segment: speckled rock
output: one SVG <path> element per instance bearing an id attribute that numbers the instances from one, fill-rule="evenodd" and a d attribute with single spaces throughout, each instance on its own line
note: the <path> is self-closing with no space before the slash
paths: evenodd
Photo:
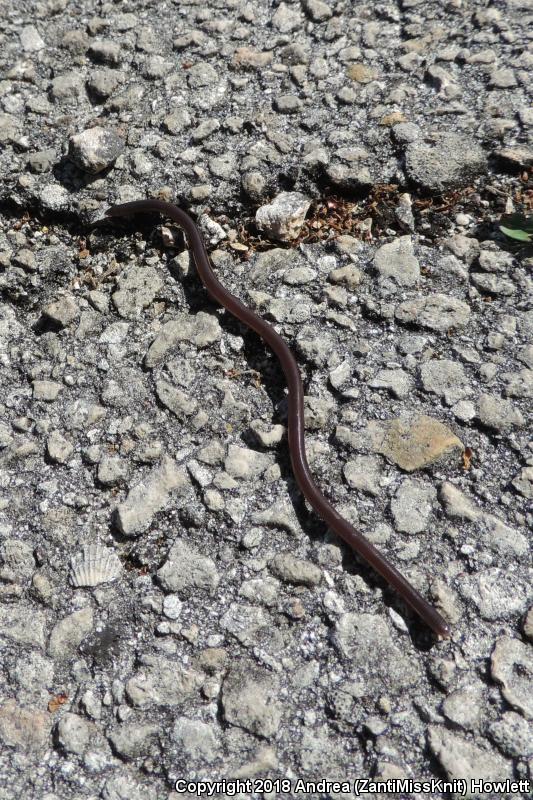
<path id="1" fill-rule="evenodd" d="M 144 308 L 150 305 L 164 284 L 154 268 L 145 265 L 141 267 L 132 267 L 117 277 L 117 289 L 112 296 L 113 302 L 120 316 L 126 318 L 138 316 Z"/>
<path id="2" fill-rule="evenodd" d="M 349 659 L 352 671 L 357 671 L 358 679 L 364 679 L 368 694 L 380 694 L 386 685 L 398 687 L 407 685 L 417 678 L 419 666 L 415 658 L 404 650 L 400 650 L 394 642 L 386 624 L 380 616 L 350 612 L 342 615 L 337 622 L 333 634 L 333 643 L 343 657 Z"/>
<path id="3" fill-rule="evenodd" d="M 224 681 L 222 695 L 222 705 L 224 717 L 228 723 L 242 728 L 256 735 L 267 739 L 276 735 L 281 719 L 282 707 L 278 697 L 278 679 L 274 674 L 259 668 L 252 663 L 242 662 L 231 669 Z"/>
<path id="4" fill-rule="evenodd" d="M 220 755 L 221 747 L 219 729 L 215 723 L 207 723 L 197 719 L 190 719 L 186 717 L 179 717 L 175 720 L 171 735 L 173 740 L 179 747 L 181 753 L 188 758 L 198 759 L 210 764 Z"/>
<path id="5" fill-rule="evenodd" d="M 472 501 L 459 489 L 451 483 L 445 481 L 440 488 L 440 500 L 444 507 L 446 513 L 449 517 L 472 521 L 478 518 L 481 514 Z"/>
<path id="6" fill-rule="evenodd" d="M 125 501 L 116 508 L 115 515 L 116 523 L 121 533 L 127 536 L 136 536 L 149 527 L 155 514 L 163 508 L 176 494 L 182 501 L 191 485 L 187 472 L 183 467 L 179 467 L 170 457 L 164 456 L 160 465 L 151 471 L 146 478 L 131 488 Z"/>
<path id="7" fill-rule="evenodd" d="M 198 407 L 196 400 L 185 392 L 166 381 L 160 378 L 155 385 L 157 396 L 163 405 L 171 411 L 178 419 L 183 420 L 192 415 L 197 411 Z"/>
<path id="8" fill-rule="evenodd" d="M 374 255 L 374 266 L 380 276 L 385 279 L 391 279 L 396 285 L 407 287 L 417 285 L 420 277 L 420 268 L 418 260 L 414 254 L 411 236 L 401 236 L 391 242 L 381 246 Z"/>
<path id="9" fill-rule="evenodd" d="M 299 559 L 288 553 L 280 553 L 274 557 L 269 566 L 275 575 L 285 582 L 310 586 L 316 586 L 322 581 L 322 573 L 320 569 L 309 561 L 303 559 Z"/>
<path id="10" fill-rule="evenodd" d="M 193 315 L 182 313 L 178 314 L 170 321 L 164 324 L 149 348 L 145 358 L 145 363 L 147 367 L 151 368 L 163 361 L 170 350 L 181 341 L 188 341 L 199 347 L 206 347 L 213 342 L 221 338 L 221 329 L 217 318 L 204 312 Z"/>
<path id="11" fill-rule="evenodd" d="M 66 752 L 82 755 L 88 748 L 91 738 L 94 733 L 93 727 L 85 718 L 73 713 L 66 713 L 59 721 L 56 727 L 56 733 L 59 744 Z"/>
<path id="12" fill-rule="evenodd" d="M 266 233 L 269 238 L 287 241 L 295 239 L 299 234 L 311 201 L 303 194 L 296 192 L 283 192 L 276 196 L 270 204 L 262 206 L 256 211 L 256 225 Z"/>
<path id="13" fill-rule="evenodd" d="M 462 736 L 438 726 L 431 726 L 427 733 L 428 744 L 433 754 L 437 758 L 449 779 L 462 779 L 467 781 L 467 797 L 480 797 L 479 793 L 473 790 L 470 781 L 474 780 L 495 781 L 501 781 L 512 777 L 511 765 L 495 751 L 480 747 L 470 742 Z"/>
<path id="14" fill-rule="evenodd" d="M 375 496 L 380 495 L 380 480 L 383 470 L 383 462 L 379 457 L 361 455 L 352 460 L 347 462 L 344 466 L 343 471 L 344 476 L 349 486 Z"/>
<path id="15" fill-rule="evenodd" d="M 494 680 L 500 685 L 502 694 L 509 704 L 529 719 L 533 719 L 533 700 L 530 689 L 530 676 L 533 670 L 533 654 L 531 646 L 508 636 L 503 636 L 497 641 L 491 657 L 491 674 Z"/>
<path id="16" fill-rule="evenodd" d="M 21 602 L 16 604 L 0 604 L 0 636 L 20 645 L 28 645 L 44 649 L 46 625 L 46 619 L 44 612 L 26 603 Z"/>
<path id="17" fill-rule="evenodd" d="M 400 369 L 387 369 L 383 370 L 379 370 L 373 378 L 367 383 L 372 388 L 381 388 L 388 389 L 395 397 L 404 398 L 408 395 L 412 388 L 413 382 L 408 373 Z"/>
<path id="18" fill-rule="evenodd" d="M 514 711 L 508 711 L 503 714 L 501 718 L 492 723 L 489 727 L 489 734 L 492 740 L 505 755 L 512 757 L 518 757 L 527 758 L 533 755 L 533 724 Z"/>
<path id="19" fill-rule="evenodd" d="M 521 494 L 528 499 L 533 499 L 533 466 L 523 468 L 517 475 L 516 475 L 512 482 L 513 487 Z"/>
<path id="20" fill-rule="evenodd" d="M 162 657 L 154 658 L 148 656 L 143 658 L 142 667 L 127 681 L 125 689 L 127 697 L 134 706 L 141 709 L 145 709 L 160 705 L 179 706 L 196 692 L 201 683 L 201 676 L 198 672 L 186 668 L 177 662 Z"/>
<path id="21" fill-rule="evenodd" d="M 156 757 L 159 749 L 158 743 L 159 729 L 157 725 L 143 724 L 142 717 L 116 727 L 107 734 L 110 743 L 115 753 L 126 760 L 130 760 L 141 757 L 147 758 L 148 756 Z"/>
<path id="22" fill-rule="evenodd" d="M 427 528 L 436 494 L 434 487 L 407 478 L 401 484 L 391 502 L 391 512 L 393 516 L 396 529 L 402 532 L 412 534 L 419 533 Z"/>
<path id="23" fill-rule="evenodd" d="M 490 428 L 500 432 L 508 431 L 514 427 L 521 427 L 525 424 L 525 420 L 519 409 L 515 408 L 514 404 L 510 400 L 491 394 L 482 394 L 478 400 L 478 417 L 482 424 Z"/>
<path id="24" fill-rule="evenodd" d="M 435 136 L 432 143 L 415 142 L 406 147 L 405 158 L 405 167 L 408 178 L 420 188 L 439 193 L 449 189 L 467 185 L 471 179 L 487 170 L 487 157 L 479 145 L 475 144 L 471 138 L 448 132 Z"/>
<path id="25" fill-rule="evenodd" d="M 483 694 L 483 687 L 478 684 L 472 684 L 454 691 L 449 694 L 443 702 L 442 707 L 442 711 L 446 718 L 455 725 L 466 730 L 478 730 L 481 718 L 484 701 Z"/>
<path id="26" fill-rule="evenodd" d="M 435 294 L 429 297 L 415 297 L 398 305 L 395 311 L 395 317 L 399 322 L 413 324 L 439 332 L 443 333 L 452 328 L 460 328 L 466 325 L 470 318 L 470 307 L 463 301 L 444 294 Z"/>
<path id="27" fill-rule="evenodd" d="M 227 473 L 233 477 L 248 480 L 259 477 L 266 470 L 271 463 L 271 457 L 267 454 L 234 445 L 230 445 L 228 449 L 228 453 L 224 463 Z"/>
<path id="28" fill-rule="evenodd" d="M 69 141 L 69 158 L 81 169 L 93 175 L 101 172 L 112 165 L 124 149 L 123 139 L 113 130 L 100 127 L 94 127 L 71 137 Z"/>
<path id="29" fill-rule="evenodd" d="M 522 613 L 526 607 L 531 594 L 529 585 L 525 579 L 519 579 L 510 571 L 495 567 L 460 577 L 457 581 L 458 590 L 464 598 L 473 602 L 479 613 L 485 620 L 494 620 L 507 619 L 518 613 Z"/>
<path id="30" fill-rule="evenodd" d="M 186 596 L 190 594 L 195 589 L 207 590 L 210 594 L 214 593 L 219 582 L 219 576 L 214 563 L 211 558 L 204 556 L 194 547 L 181 539 L 177 539 L 172 546 L 164 563 L 157 573 L 158 580 L 166 591 L 177 592 Z"/>
<path id="31" fill-rule="evenodd" d="M 63 464 L 67 463 L 74 450 L 73 444 L 66 439 L 59 431 L 52 431 L 47 439 L 46 445 L 48 456 L 53 462 Z"/>
<path id="32" fill-rule="evenodd" d="M 449 359 L 433 359 L 422 364 L 420 368 L 420 375 L 423 387 L 426 391 L 434 393 L 444 398 L 446 403 L 450 405 L 458 401 L 470 393 L 467 376 L 462 365 Z"/>
<path id="33" fill-rule="evenodd" d="M 43 313 L 46 319 L 55 324 L 59 327 L 64 328 L 71 324 L 79 316 L 79 309 L 75 298 L 70 295 L 65 295 L 57 300 L 49 304 L 43 309 Z"/>
<path id="34" fill-rule="evenodd" d="M 50 716 L 46 712 L 36 708 L 22 706 L 12 699 L 8 699 L 0 707 L 0 742 L 6 747 L 21 749 L 22 751 L 38 753 L 43 751 L 47 746 L 50 732 L 51 722 Z"/>
<path id="35" fill-rule="evenodd" d="M 443 459 L 455 461 L 459 459 L 464 447 L 461 441 L 454 435 L 452 431 L 436 419 L 423 415 L 410 418 L 393 419 L 385 423 L 371 422 L 366 426 L 372 449 L 381 454 L 404 470 L 409 472 L 426 467 Z"/>
<path id="36" fill-rule="evenodd" d="M 48 651 L 49 655 L 58 660 L 67 659 L 74 656 L 83 640 L 93 629 L 94 619 L 92 607 L 88 606 L 72 613 L 57 622 L 52 629 L 48 644 Z"/>

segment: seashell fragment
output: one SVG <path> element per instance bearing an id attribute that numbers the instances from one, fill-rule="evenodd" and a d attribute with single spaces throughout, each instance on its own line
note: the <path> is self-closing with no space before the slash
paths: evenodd
<path id="1" fill-rule="evenodd" d="M 70 581 L 74 587 L 93 587 L 106 582 L 112 581 L 118 578 L 122 570 L 122 566 L 118 557 L 112 549 L 97 545 L 85 545 L 80 552 L 71 558 Z"/>

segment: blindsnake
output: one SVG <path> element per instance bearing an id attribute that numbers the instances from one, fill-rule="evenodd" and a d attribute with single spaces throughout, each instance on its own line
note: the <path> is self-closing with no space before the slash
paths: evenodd
<path id="1" fill-rule="evenodd" d="M 450 627 L 438 612 L 369 541 L 335 510 L 314 482 L 306 458 L 304 427 L 304 390 L 298 366 L 294 356 L 287 344 L 267 321 L 261 318 L 227 290 L 217 279 L 212 269 L 207 251 L 199 229 L 190 216 L 180 208 L 170 203 L 153 199 L 149 199 L 112 206 L 106 212 L 107 217 L 123 217 L 141 213 L 159 213 L 173 220 L 183 229 L 199 275 L 210 296 L 235 317 L 257 333 L 272 350 L 280 361 L 288 387 L 288 442 L 293 472 L 300 489 L 312 507 L 328 526 L 393 587 L 402 598 L 438 636 L 446 638 L 450 636 Z"/>

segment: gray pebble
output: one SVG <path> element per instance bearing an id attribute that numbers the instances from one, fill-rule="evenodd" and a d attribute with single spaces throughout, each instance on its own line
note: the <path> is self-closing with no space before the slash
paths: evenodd
<path id="1" fill-rule="evenodd" d="M 52 431 L 48 437 L 46 444 L 48 456 L 53 462 L 61 464 L 67 463 L 74 450 L 72 443 L 67 440 L 59 431 Z"/>
<path id="2" fill-rule="evenodd" d="M 72 613 L 61 619 L 53 626 L 48 644 L 48 652 L 51 657 L 58 660 L 65 660 L 73 656 L 77 651 L 79 646 L 85 637 L 92 631 L 94 622 L 93 610 L 89 605 Z"/>
<path id="3" fill-rule="evenodd" d="M 20 602 L 15 604 L 0 604 L 0 635 L 19 645 L 28 645 L 43 649 L 45 642 L 46 619 L 43 612 L 27 603 Z"/>
<path id="4" fill-rule="evenodd" d="M 220 578 L 214 562 L 208 557 L 204 556 L 194 547 L 181 539 L 177 539 L 172 546 L 163 565 L 157 572 L 157 579 L 165 591 L 177 592 L 186 596 L 190 595 L 194 589 L 206 590 L 209 594 L 213 594 L 217 588 Z"/>
<path id="5" fill-rule="evenodd" d="M 275 735 L 279 727 L 281 720 L 282 707 L 278 697 L 278 681 L 277 676 L 248 662 L 242 661 L 231 669 L 224 681 L 222 695 L 222 706 L 225 720 L 232 725 L 235 725 L 254 734 L 268 739 Z"/>
<path id="6" fill-rule="evenodd" d="M 36 380 L 32 381 L 33 395 L 34 400 L 41 400 L 47 402 L 52 402 L 56 400 L 62 388 L 62 385 L 53 381 L 43 380 Z"/>
<path id="7" fill-rule="evenodd" d="M 411 236 L 401 236 L 391 242 L 381 246 L 374 255 L 374 267 L 382 278 L 388 278 L 392 280 L 399 286 L 407 287 L 417 285 L 420 278 L 420 268 L 418 260 L 414 254 Z"/>
<path id="8" fill-rule="evenodd" d="M 478 730 L 484 705 L 483 692 L 483 687 L 477 684 L 468 685 L 464 688 L 455 690 L 447 696 L 442 705 L 442 709 L 444 716 L 455 725 L 466 730 Z"/>
<path id="9" fill-rule="evenodd" d="M 478 262 L 481 269 L 485 272 L 493 273 L 496 272 L 508 272 L 513 266 L 514 259 L 511 253 L 508 253 L 499 249 L 490 250 L 483 248 L 479 254 Z"/>
<path id="10" fill-rule="evenodd" d="M 114 751 L 124 759 L 129 760 L 141 757 L 155 756 L 159 753 L 158 737 L 160 728 L 156 725 L 143 723 L 141 718 L 137 720 L 125 723 L 111 730 L 107 735 Z"/>
<path id="11" fill-rule="evenodd" d="M 36 27 L 32 25 L 28 25 L 21 29 L 20 38 L 22 49 L 26 52 L 37 52 L 41 50 L 46 46 Z"/>
<path id="12" fill-rule="evenodd" d="M 499 432 L 507 431 L 515 427 L 521 427 L 526 423 L 520 411 L 514 407 L 511 401 L 495 395 L 483 394 L 479 398 L 477 403 L 479 419 L 483 425 Z"/>
<path id="13" fill-rule="evenodd" d="M 252 579 L 243 582 L 239 590 L 239 595 L 252 602 L 259 602 L 268 607 L 275 607 L 278 603 L 280 592 L 280 585 L 279 581 L 271 577 Z M 247 545 L 243 541 L 243 546 Z"/>
<path id="14" fill-rule="evenodd" d="M 449 359 L 433 359 L 423 363 L 420 367 L 420 377 L 424 388 L 427 392 L 431 392 L 443 397 L 446 403 L 450 405 L 458 401 L 470 393 L 467 376 L 462 365 Z"/>
<path id="15" fill-rule="evenodd" d="M 68 327 L 79 315 L 79 309 L 77 304 L 75 298 L 70 295 L 65 295 L 44 307 L 43 312 L 44 316 L 53 323 L 62 328 Z"/>
<path id="16" fill-rule="evenodd" d="M 256 223 L 259 228 L 264 231 L 269 238 L 288 241 L 296 238 L 300 231 L 311 202 L 305 195 L 297 192 L 283 192 L 275 196 L 270 204 L 262 206 L 256 211 Z"/>
<path id="17" fill-rule="evenodd" d="M 502 636 L 497 641 L 491 657 L 491 676 L 500 685 L 502 694 L 506 701 L 528 719 L 533 719 L 533 698 L 531 694 L 529 677 L 533 670 L 533 653 L 530 645 L 524 644 L 521 640 L 512 638 L 508 636 Z"/>
<path id="18" fill-rule="evenodd" d="M 57 739 L 64 751 L 78 755 L 82 755 L 88 747 L 91 739 L 94 732 L 92 724 L 82 717 L 74 713 L 68 712 L 59 721 L 56 728 Z"/>
<path id="19" fill-rule="evenodd" d="M 367 150 L 363 148 L 342 148 L 337 150 L 331 161 L 326 167 L 325 172 L 327 177 L 336 188 L 345 191 L 357 191 L 371 186 L 374 181 L 368 164 L 369 154 Z"/>
<path id="20" fill-rule="evenodd" d="M 86 130 L 79 134 L 72 136 L 69 141 L 69 158 L 81 169 L 93 175 L 101 172 L 112 165 L 123 151 L 124 147 L 124 142 L 112 129 L 108 129 L 97 126 Z"/>
<path id="21" fill-rule="evenodd" d="M 394 641 L 384 620 L 378 615 L 350 612 L 340 616 L 333 633 L 333 643 L 343 657 L 349 659 L 351 672 L 365 681 L 366 695 L 381 695 L 385 685 L 389 686 L 388 691 L 394 686 L 396 690 L 417 680 L 420 669 L 417 662 L 407 650 L 398 648 Z"/>
<path id="22" fill-rule="evenodd" d="M 284 2 L 281 2 L 272 17 L 272 23 L 274 27 L 282 33 L 288 33 L 300 29 L 302 25 L 302 18 L 300 13 Z"/>
<path id="23" fill-rule="evenodd" d="M 502 556 L 509 555 L 514 555 L 520 557 L 527 557 L 529 550 L 529 546 L 527 538 L 517 530 L 507 525 L 495 516 L 485 513 L 479 521 L 478 528 L 481 534 L 480 539 L 486 544 L 487 548 L 492 550 Z"/>
<path id="24" fill-rule="evenodd" d="M 405 154 L 406 172 L 409 179 L 422 188 L 434 192 L 440 192 L 465 185 L 479 174 L 483 174 L 487 168 L 487 158 L 482 149 L 469 137 L 447 132 L 437 136 L 432 144 L 428 144 L 417 141 L 408 145 Z"/>
<path id="25" fill-rule="evenodd" d="M 171 498 L 176 496 L 183 498 L 188 493 L 190 482 L 186 471 L 183 467 L 179 467 L 170 457 L 164 456 L 159 467 L 155 468 L 140 482 L 131 488 L 125 501 L 117 506 L 115 513 L 115 520 L 122 534 L 129 537 L 137 536 L 149 527 L 155 514 L 167 505 Z"/>
<path id="26" fill-rule="evenodd" d="M 494 742 L 505 755 L 512 757 L 529 757 L 533 755 L 533 724 L 525 719 L 519 714 L 513 711 L 507 711 L 502 714 L 501 718 L 492 723 L 488 729 L 489 735 Z"/>
<path id="27" fill-rule="evenodd" d="M 273 558 L 269 565 L 273 573 L 283 581 L 294 584 L 299 584 L 307 586 L 316 586 L 322 581 L 322 570 L 307 560 L 297 558 L 288 553 L 280 553 Z"/>
<path id="28" fill-rule="evenodd" d="M 98 480 L 103 486 L 111 486 L 115 485 L 124 479 L 127 474 L 127 464 L 120 456 L 110 456 L 104 455 L 99 461 L 97 474 Z"/>
<path id="29" fill-rule="evenodd" d="M 97 39 L 90 44 L 89 51 L 89 55 L 92 57 L 94 61 L 106 63 L 114 65 L 118 65 L 121 60 L 121 50 L 119 44 L 109 39 Z"/>
<path id="30" fill-rule="evenodd" d="M 171 411 L 178 419 L 183 420 L 192 415 L 197 411 L 198 405 L 195 399 L 189 395 L 166 381 L 161 379 L 156 382 L 156 392 L 157 396 L 163 405 Z"/>
<path id="31" fill-rule="evenodd" d="M 501 89 L 508 89 L 516 87 L 517 83 L 516 76 L 513 70 L 505 68 L 501 69 L 497 69 L 490 75 L 489 84 L 490 86 Z"/>
<path id="32" fill-rule="evenodd" d="M 220 731 L 218 725 L 211 722 L 207 723 L 197 719 L 192 719 L 185 717 L 178 717 L 174 723 L 171 734 L 172 740 L 178 745 L 180 752 L 188 759 L 198 760 L 210 764 L 220 756 Z"/>
<path id="33" fill-rule="evenodd" d="M 106 100 L 121 84 L 125 79 L 124 73 L 110 68 L 105 68 L 93 71 L 90 75 L 87 81 L 87 89 L 100 101 Z"/>
<path id="34" fill-rule="evenodd" d="M 459 489 L 451 483 L 444 481 L 440 488 L 440 500 L 444 507 L 445 511 L 448 517 L 472 521 L 476 519 L 480 516 L 481 512 L 469 498 Z"/>
<path id="35" fill-rule="evenodd" d="M 471 273 L 471 280 L 474 285 L 483 292 L 495 295 L 509 296 L 515 293 L 516 288 L 511 281 L 494 274 L 478 273 Z"/>
<path id="36" fill-rule="evenodd" d="M 477 239 L 460 234 L 454 234 L 446 239 L 444 242 L 445 247 L 455 256 L 462 261 L 469 267 L 480 253 L 480 245 Z"/>
<path id="37" fill-rule="evenodd" d="M 321 22 L 331 17 L 333 13 L 331 8 L 327 3 L 322 0 L 304 0 L 303 7 L 306 12 L 314 22 Z"/>
<path id="38" fill-rule="evenodd" d="M 55 77 L 51 82 L 50 87 L 50 95 L 53 100 L 57 102 L 61 102 L 70 100 L 75 101 L 80 101 L 83 97 L 85 93 L 84 81 L 82 75 L 76 72 Z"/>
<path id="39" fill-rule="evenodd" d="M 191 117 L 187 110 L 183 108 L 178 108 L 173 111 L 164 118 L 163 125 L 167 132 L 173 135 L 178 135 L 183 130 L 191 125 Z"/>
<path id="40" fill-rule="evenodd" d="M 149 348 L 145 358 L 145 365 L 150 368 L 164 360 L 168 351 L 181 341 L 188 341 L 199 347 L 205 347 L 221 338 L 221 328 L 217 318 L 204 312 L 200 312 L 195 315 L 184 313 L 177 314 L 174 319 L 164 324 Z"/>
<path id="41" fill-rule="evenodd" d="M 511 765 L 495 751 L 480 747 L 456 733 L 439 726 L 431 726 L 428 731 L 428 742 L 430 749 L 441 765 L 449 779 L 461 779 L 467 781 L 467 791 L 474 794 L 470 788 L 470 780 L 499 781 L 512 777 Z"/>
<path id="42" fill-rule="evenodd" d="M 343 470 L 344 476 L 349 486 L 374 496 L 380 495 L 380 481 L 383 470 L 382 460 L 378 457 L 372 456 L 361 455 L 346 463 Z"/>
<path id="43" fill-rule="evenodd" d="M 413 383 L 411 378 L 408 373 L 401 369 L 386 369 L 378 371 L 376 375 L 367 384 L 372 388 L 380 389 L 381 388 L 388 389 L 395 397 L 404 398 L 410 393 Z"/>
<path id="44" fill-rule="evenodd" d="M 56 159 L 56 152 L 52 149 L 47 149 L 34 152 L 29 155 L 27 161 L 28 167 L 34 174 L 41 174 L 50 171 Z"/>
<path id="45" fill-rule="evenodd" d="M 533 465 L 522 469 L 514 478 L 512 482 L 513 487 L 523 496 L 529 499 L 533 499 Z"/>
<path id="46" fill-rule="evenodd" d="M 435 294 L 429 297 L 418 297 L 405 301 L 396 307 L 395 316 L 398 321 L 404 323 L 414 323 L 438 332 L 445 332 L 451 328 L 457 328 L 465 326 L 470 318 L 470 308 L 466 303 L 453 297 L 441 294 Z"/>
<path id="47" fill-rule="evenodd" d="M 142 659 L 141 668 L 126 682 L 126 695 L 135 708 L 148 709 L 160 705 L 179 706 L 196 693 L 201 684 L 202 678 L 201 674 L 180 664 L 176 661 L 162 657 L 146 657 Z"/>
<path id="48" fill-rule="evenodd" d="M 502 376 L 506 383 L 505 392 L 506 396 L 514 397 L 533 398 L 533 369 L 522 369 L 513 373 L 506 373 Z"/>
<path id="49" fill-rule="evenodd" d="M 236 445 L 230 445 L 228 449 L 228 453 L 224 463 L 225 468 L 228 474 L 235 478 L 247 480 L 253 479 L 259 477 L 270 465 L 272 460 L 270 456 L 247 448 L 240 447 Z"/>
<path id="50" fill-rule="evenodd" d="M 391 502 L 391 510 L 397 530 L 411 534 L 419 533 L 427 528 L 436 494 L 434 487 L 430 485 L 424 485 L 417 481 L 406 479 L 402 483 Z"/>
<path id="51" fill-rule="evenodd" d="M 480 615 L 487 620 L 494 620 L 509 619 L 514 615 L 524 611 L 528 602 L 529 590 L 528 586 L 523 579 L 518 579 L 512 571 L 494 567 L 477 572 L 467 576 L 462 576 L 456 580 L 458 590 L 465 599 L 472 601 Z"/>

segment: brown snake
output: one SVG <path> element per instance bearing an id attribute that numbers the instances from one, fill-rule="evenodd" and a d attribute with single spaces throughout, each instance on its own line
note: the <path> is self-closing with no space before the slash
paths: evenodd
<path id="1" fill-rule="evenodd" d="M 141 200 L 110 207 L 105 214 L 109 217 L 122 217 L 140 213 L 160 213 L 176 222 L 184 231 L 199 275 L 210 296 L 239 320 L 256 332 L 273 351 L 280 361 L 288 387 L 288 441 L 292 467 L 298 486 L 312 507 L 336 534 L 342 539 L 394 588 L 403 599 L 438 636 L 450 637 L 450 627 L 438 612 L 372 544 L 335 510 L 313 480 L 306 457 L 304 426 L 304 390 L 298 366 L 294 356 L 287 344 L 269 323 L 256 314 L 233 295 L 220 283 L 214 274 L 204 242 L 197 226 L 187 213 L 175 205 L 160 200 Z"/>

